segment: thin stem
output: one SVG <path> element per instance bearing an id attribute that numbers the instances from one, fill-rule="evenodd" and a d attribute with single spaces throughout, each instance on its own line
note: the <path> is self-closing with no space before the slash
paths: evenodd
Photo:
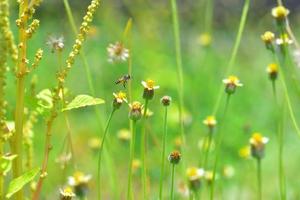
<path id="1" fill-rule="evenodd" d="M 146 117 L 148 106 L 148 99 L 146 99 L 145 102 L 143 114 L 143 122 L 142 120 L 143 129 L 141 139 L 141 151 L 142 169 L 142 181 L 143 195 L 143 199 L 147 199 L 147 193 L 146 188 L 147 182 L 146 165 L 145 157 L 146 151 Z"/>
<path id="2" fill-rule="evenodd" d="M 184 146 L 185 144 L 184 123 L 183 114 L 184 101 L 183 94 L 184 94 L 183 77 L 182 60 L 180 36 L 180 29 L 178 17 L 177 5 L 176 0 L 171 0 L 172 13 L 173 25 L 173 29 L 175 42 L 176 60 L 177 68 L 178 84 L 179 108 L 180 131 L 180 132 L 183 144 Z"/>
<path id="3" fill-rule="evenodd" d="M 22 173 L 22 165 L 23 167 L 22 160 L 23 156 L 22 147 L 23 130 L 24 118 L 24 105 L 25 83 L 25 77 L 27 69 L 26 65 L 27 47 L 27 40 L 26 31 L 28 16 L 26 16 L 24 12 L 28 9 L 28 0 L 23 0 L 19 5 L 19 18 L 21 18 L 23 14 L 25 15 L 23 24 L 19 29 L 19 44 L 21 44 L 19 50 L 18 60 L 17 83 L 17 96 L 15 116 L 15 133 L 13 137 L 13 149 L 12 147 L 13 154 L 17 155 L 13 162 L 13 178 L 19 177 Z M 21 189 L 16 195 L 16 200 L 23 200 L 23 190 Z"/>
<path id="4" fill-rule="evenodd" d="M 203 168 L 206 169 L 208 157 L 211 145 L 212 139 L 212 134 L 213 134 L 211 130 L 208 134 L 207 139 L 207 148 L 206 145 L 206 141 L 203 146 L 205 150 L 203 165 Z"/>
<path id="5" fill-rule="evenodd" d="M 101 198 L 101 165 L 102 167 L 101 162 L 102 154 L 107 133 L 108 133 L 108 129 L 111 122 L 111 120 L 116 109 L 113 108 L 110 114 L 106 124 L 102 140 L 101 141 L 100 149 L 99 150 L 98 157 L 97 174 L 97 182 L 98 200 L 102 199 Z"/>
<path id="6" fill-rule="evenodd" d="M 174 184 L 175 170 L 175 164 L 172 164 L 172 168 L 171 181 L 170 199 L 173 200 L 174 198 Z"/>
<path id="7" fill-rule="evenodd" d="M 219 133 L 218 139 L 216 145 L 216 152 L 215 159 L 213 167 L 213 175 L 210 190 L 210 200 L 213 200 L 214 198 L 214 190 L 216 174 L 217 167 L 220 155 L 221 150 L 221 146 L 223 139 L 224 133 L 223 135 L 222 126 L 224 124 L 220 123 L 219 125 L 219 129 L 217 130 L 220 130 Z M 226 117 L 228 107 L 230 100 L 230 94 L 227 94 L 227 97 L 224 111 L 223 116 L 223 117 L 221 118 L 224 122 Z"/>
<path id="8" fill-rule="evenodd" d="M 131 195 L 132 195 L 132 165 L 134 157 L 135 142 L 136 126 L 136 121 L 133 121 L 132 128 L 132 136 L 130 144 L 130 160 L 128 170 L 129 170 L 128 173 L 128 177 L 127 194 L 127 200 L 132 199 L 133 199 Z"/>
<path id="9" fill-rule="evenodd" d="M 236 58 L 237 54 L 240 44 L 242 36 L 246 22 L 249 8 L 250 4 L 250 0 L 245 0 L 239 26 L 237 35 L 233 49 L 225 75 L 227 76 L 230 75 L 230 74 L 235 63 Z M 219 108 L 223 93 L 223 85 L 221 85 L 219 91 L 216 103 L 213 110 L 213 113 L 215 116 Z"/>
<path id="10" fill-rule="evenodd" d="M 204 21 L 205 26 L 204 28 L 205 32 L 211 34 L 212 32 L 212 25 L 213 11 L 214 5 L 213 7 L 214 1 L 215 0 L 206 0 L 205 18 L 205 23 Z"/>
<path id="11" fill-rule="evenodd" d="M 258 200 L 262 200 L 262 186 L 261 181 L 262 183 L 261 172 L 261 159 L 259 158 L 257 158 L 257 183 L 258 191 L 257 196 L 258 194 L 257 198 Z"/>
<path id="12" fill-rule="evenodd" d="M 274 52 L 272 52 L 272 55 L 275 61 L 279 67 L 278 66 L 279 72 L 280 80 L 284 90 L 284 94 L 287 104 L 289 112 L 290 118 L 291 116 L 292 123 L 295 129 L 299 137 L 300 135 L 300 129 L 297 122 L 294 112 L 294 111 L 290 98 L 287 87 L 286 83 L 285 74 L 283 70 L 282 71 L 282 66 L 278 57 L 276 53 Z"/>
<path id="13" fill-rule="evenodd" d="M 163 187 L 164 173 L 165 165 L 165 161 L 166 157 L 165 159 L 166 144 L 167 130 L 167 123 L 168 109 L 166 105 L 165 108 L 164 123 L 164 127 L 163 131 L 164 129 L 163 138 L 163 144 L 161 158 L 161 167 L 160 178 L 160 182 L 159 199 L 162 200 L 163 198 Z"/>

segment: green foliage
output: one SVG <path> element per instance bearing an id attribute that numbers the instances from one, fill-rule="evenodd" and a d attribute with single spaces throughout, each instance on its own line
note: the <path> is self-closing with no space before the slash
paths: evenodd
<path id="1" fill-rule="evenodd" d="M 98 104 L 103 104 L 106 102 L 103 99 L 97 98 L 87 95 L 79 95 L 75 97 L 66 107 L 61 110 L 64 111 L 80 108 L 89 106 L 100 105 Z"/>
<path id="2" fill-rule="evenodd" d="M 12 166 L 12 162 L 16 157 L 18 155 L 5 155 L 1 157 L 0 160 L 0 173 L 4 175 L 5 177 L 9 171 L 10 171 Z"/>
<path id="3" fill-rule="evenodd" d="M 6 198 L 10 198 L 11 197 L 17 192 L 22 189 L 25 185 L 33 180 L 38 173 L 39 173 L 40 169 L 41 168 L 37 167 L 30 170 L 19 177 L 16 178 L 11 181 L 9 185 L 7 195 L 6 193 Z"/>

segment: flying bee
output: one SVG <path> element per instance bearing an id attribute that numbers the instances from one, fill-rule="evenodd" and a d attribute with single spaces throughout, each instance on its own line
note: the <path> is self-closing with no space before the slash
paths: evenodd
<path id="1" fill-rule="evenodd" d="M 115 84 L 119 84 L 122 83 L 123 87 L 126 88 L 126 85 L 129 79 L 130 81 L 131 77 L 129 74 L 127 74 L 121 77 L 116 81 L 115 80 Z"/>

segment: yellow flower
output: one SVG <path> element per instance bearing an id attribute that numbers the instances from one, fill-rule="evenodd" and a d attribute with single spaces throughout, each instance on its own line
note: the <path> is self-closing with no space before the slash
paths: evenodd
<path id="1" fill-rule="evenodd" d="M 276 79 L 278 75 L 278 65 L 276 63 L 272 63 L 268 65 L 267 70 L 268 73 L 271 80 L 276 80 Z"/>
<path id="2" fill-rule="evenodd" d="M 193 167 L 191 167 L 187 169 L 186 174 L 189 180 L 197 180 L 203 178 L 205 174 L 205 171 L 201 168 Z"/>
<path id="3" fill-rule="evenodd" d="M 217 123 L 217 122 L 214 116 L 207 116 L 205 120 L 203 120 L 203 123 L 207 126 L 211 128 L 215 126 Z"/>
<path id="4" fill-rule="evenodd" d="M 145 80 L 147 81 L 142 81 L 141 83 L 144 87 L 145 89 L 150 90 L 154 90 L 159 88 L 159 86 L 155 86 L 155 82 L 153 80 L 149 79 Z"/>
<path id="5" fill-rule="evenodd" d="M 76 196 L 73 191 L 71 187 L 65 187 L 64 189 L 60 189 L 61 200 L 70 200 L 74 197 Z"/>
<path id="6" fill-rule="evenodd" d="M 263 137 L 261 134 L 256 132 L 257 133 L 254 133 L 250 139 L 251 151 L 251 155 L 255 158 L 260 159 L 264 157 L 264 154 L 265 144 L 267 144 L 269 140 L 267 137 Z"/>
<path id="7" fill-rule="evenodd" d="M 244 85 L 240 83 L 240 81 L 237 76 L 234 76 L 232 75 L 230 76 L 226 79 L 223 80 L 223 83 L 227 85 L 231 84 L 232 85 L 239 87 L 243 86 Z"/>
<path id="8" fill-rule="evenodd" d="M 250 158 L 251 153 L 250 148 L 250 146 L 248 145 L 243 147 L 239 150 L 239 156 L 242 158 L 246 159 Z"/>
<path id="9" fill-rule="evenodd" d="M 96 150 L 100 148 L 101 146 L 101 140 L 97 137 L 93 137 L 88 140 L 88 145 L 92 150 Z"/>
<path id="10" fill-rule="evenodd" d="M 289 34 L 284 34 L 280 36 L 281 37 L 276 39 L 276 44 L 279 45 L 286 45 L 294 43 L 292 42 L 294 41 L 290 39 L 288 35 Z"/>
<path id="11" fill-rule="evenodd" d="M 210 45 L 212 42 L 212 38 L 210 34 L 208 33 L 203 33 L 199 36 L 198 41 L 198 42 L 201 46 L 205 46 L 205 47 Z"/>
<path id="12" fill-rule="evenodd" d="M 133 172 L 136 172 L 141 166 L 141 161 L 138 159 L 134 159 L 132 162 L 132 168 Z"/>
<path id="13" fill-rule="evenodd" d="M 143 106 L 140 102 L 136 101 L 135 101 L 131 104 L 129 104 L 130 109 L 129 114 L 129 118 L 134 121 L 135 121 L 139 120 L 142 116 L 142 110 Z"/>
<path id="14" fill-rule="evenodd" d="M 91 177 L 91 175 L 85 175 L 83 172 L 77 171 L 73 174 L 73 176 L 68 177 L 68 184 L 71 186 L 77 186 L 82 184 L 86 184 L 90 181 Z"/>
<path id="15" fill-rule="evenodd" d="M 243 86 L 243 85 L 238 78 L 239 77 L 233 76 L 232 75 L 230 76 L 226 79 L 223 80 L 223 84 L 224 83 L 226 87 L 225 88 L 225 92 L 229 95 L 233 94 L 235 92 L 236 88 L 236 87 L 240 87 Z"/>
<path id="16" fill-rule="evenodd" d="M 254 133 L 250 139 L 250 144 L 256 146 L 258 146 L 263 145 L 268 143 L 269 139 L 267 137 L 263 137 L 260 133 L 256 132 L 257 133 Z"/>
<path id="17" fill-rule="evenodd" d="M 183 142 L 182 141 L 181 137 L 176 137 L 174 140 L 174 142 L 175 148 L 180 149 L 182 145 Z"/>
<path id="18" fill-rule="evenodd" d="M 232 178 L 233 177 L 235 173 L 235 168 L 234 170 L 233 166 L 229 165 L 226 165 L 223 167 L 222 174 L 225 178 Z"/>
<path id="19" fill-rule="evenodd" d="M 117 135 L 118 139 L 120 139 L 122 141 L 129 141 L 131 138 L 131 132 L 127 129 L 122 129 L 118 131 Z"/>
<path id="20" fill-rule="evenodd" d="M 121 91 L 117 93 L 113 93 L 113 95 L 115 98 L 116 102 L 121 103 L 126 102 L 127 104 L 127 100 L 126 93 L 125 93 Z"/>
<path id="21" fill-rule="evenodd" d="M 262 36 L 261 34 L 261 38 L 263 41 L 264 42 L 267 44 L 269 44 L 273 42 L 275 38 L 275 34 L 269 31 L 266 31 Z"/>
<path id="22" fill-rule="evenodd" d="M 210 184 L 213 180 L 213 171 L 205 171 L 205 180 Z"/>
<path id="23" fill-rule="evenodd" d="M 286 18 L 288 15 L 290 11 L 286 8 L 283 6 L 278 6 L 272 9 L 272 16 L 276 19 L 281 19 L 279 20 Z"/>

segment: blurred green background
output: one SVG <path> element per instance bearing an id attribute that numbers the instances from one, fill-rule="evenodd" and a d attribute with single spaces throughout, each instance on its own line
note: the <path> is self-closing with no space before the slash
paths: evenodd
<path id="1" fill-rule="evenodd" d="M 142 101 L 142 86 L 139 82 L 148 78 L 154 79 L 161 88 L 156 91 L 154 100 L 149 105 L 154 114 L 149 120 L 147 162 L 151 185 L 150 189 L 151 199 L 157 199 L 160 168 L 160 158 L 163 124 L 163 108 L 160 103 L 160 98 L 164 95 L 170 95 L 173 99 L 169 114 L 167 154 L 174 149 L 174 140 L 179 136 L 176 62 L 170 5 L 169 1 L 122 0 L 102 1 L 94 21 L 92 29 L 83 49 L 89 63 L 97 96 L 106 100 L 106 105 L 97 106 L 101 113 L 102 123 L 97 117 L 92 107 L 69 112 L 73 141 L 75 149 L 75 159 L 79 170 L 93 175 L 90 187 L 89 199 L 96 199 L 96 179 L 97 157 L 96 151 L 90 148 L 88 142 L 91 138 L 98 137 L 111 109 L 112 93 L 124 88 L 114 84 L 116 79 L 127 73 L 127 63 L 113 64 L 108 63 L 106 48 L 109 44 L 122 39 L 122 34 L 128 19 L 133 18 L 131 55 L 133 63 L 133 99 Z M 216 199 L 249 200 L 256 198 L 256 170 L 255 161 L 251 159 L 247 160 L 240 158 L 238 153 L 239 149 L 246 145 L 252 133 L 258 131 L 270 138 L 263 164 L 263 199 L 279 199 L 278 166 L 278 145 L 271 82 L 267 79 L 266 66 L 272 61 L 259 37 L 265 30 L 275 30 L 270 11 L 277 3 L 271 1 L 252 1 L 240 48 L 234 67 L 234 74 L 238 76 L 245 87 L 240 88 L 232 98 L 223 128 L 225 139 L 222 149 L 220 166 L 229 165 L 235 168 L 235 175 L 227 180 L 220 178 L 218 182 Z M 185 128 L 188 146 L 186 153 L 182 158 L 187 166 L 196 166 L 201 156 L 198 142 L 208 133 L 202 122 L 205 117 L 211 114 L 229 59 L 236 35 L 243 2 L 239 0 L 216 0 L 214 7 L 212 42 L 211 47 L 203 47 L 199 42 L 199 37 L 204 31 L 204 19 L 205 1 L 183 0 L 178 2 L 183 56 Z M 39 30 L 30 41 L 28 57 L 31 61 L 37 48 L 44 48 L 44 56 L 38 69 L 34 72 L 38 77 L 37 91 L 55 86 L 55 74 L 58 69 L 57 57 L 51 51 L 46 44 L 48 37 L 52 35 L 63 36 L 65 40 L 64 58 L 68 55 L 74 40 L 62 0 L 43 1 L 35 16 L 42 21 Z M 104 182 L 102 183 L 105 199 L 113 199 L 109 176 L 118 176 L 118 185 L 122 195 L 126 194 L 127 186 L 127 170 L 129 159 L 129 144 L 120 142 L 117 136 L 118 130 L 129 127 L 128 109 L 125 104 L 114 116 L 109 132 L 109 150 L 114 163 L 114 169 L 108 169 L 106 163 L 102 173 Z M 70 163 L 64 171 L 55 161 L 61 152 L 67 130 L 62 114 L 55 122 L 52 141 L 53 147 L 50 160 L 48 174 L 43 190 L 43 199 L 57 199 L 59 189 L 67 182 L 67 176 L 72 175 L 74 169 Z M 286 176 L 288 199 L 295 200 L 300 198 L 300 179 L 298 171 L 300 158 L 299 140 L 287 114 L 286 119 L 284 149 L 284 161 Z M 80 94 L 90 94 L 82 59 L 78 56 L 65 84 L 72 96 Z M 35 166 L 41 165 L 45 135 L 45 120 L 40 118 L 34 130 Z M 9 119 L 13 119 L 15 103 L 15 79 L 12 72 L 8 72 L 9 83 L 7 89 Z M 285 3 L 291 11 L 291 26 L 298 37 L 300 1 L 289 1 Z M 71 0 L 70 3 L 78 28 L 89 1 Z M 299 95 L 293 91 L 292 96 L 296 117 L 300 120 Z M 13 22 L 16 18 L 17 8 L 15 4 L 11 6 L 11 21 L 16 34 L 16 27 Z M 185 180 L 184 170 L 178 170 L 176 185 Z M 170 176 L 166 176 L 164 193 L 168 194 Z M 137 195 L 140 189 L 139 183 L 140 177 L 135 177 Z M 33 73 L 27 79 L 27 88 L 30 88 L 30 83 Z M 177 199 L 182 199 L 181 195 L 176 193 Z M 222 101 L 221 112 L 226 102 Z M 167 174 L 171 173 L 167 166 Z M 31 95 L 27 89 L 27 96 Z M 204 193 L 209 193 L 203 188 Z M 139 130 L 137 134 L 139 142 Z"/>

